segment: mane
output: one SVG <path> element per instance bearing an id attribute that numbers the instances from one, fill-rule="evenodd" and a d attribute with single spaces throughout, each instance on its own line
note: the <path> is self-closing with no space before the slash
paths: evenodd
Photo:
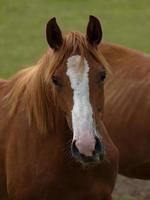
<path id="1" fill-rule="evenodd" d="M 19 108 L 22 108 L 22 111 L 25 111 L 29 124 L 35 123 L 41 134 L 42 133 L 48 133 L 50 120 L 54 119 L 54 111 L 50 105 L 55 104 L 55 94 L 51 85 L 51 77 L 57 68 L 60 67 L 63 62 L 65 62 L 68 57 L 78 52 L 83 58 L 87 51 L 98 61 L 102 63 L 107 70 L 110 71 L 109 65 L 99 50 L 97 50 L 88 44 L 83 34 L 76 32 L 70 32 L 64 37 L 64 41 L 62 46 L 60 50 L 56 51 L 49 49 L 38 62 L 35 66 L 30 67 L 20 71 L 18 73 L 8 80 L 8 91 L 3 100 L 5 106 L 8 106 L 9 110 L 9 118 L 13 117 L 19 110 Z M 55 122 L 53 121 L 50 123 L 52 124 Z"/>

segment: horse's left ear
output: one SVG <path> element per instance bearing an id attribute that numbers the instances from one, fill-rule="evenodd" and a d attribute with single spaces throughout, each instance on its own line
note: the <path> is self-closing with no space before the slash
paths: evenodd
<path id="1" fill-rule="evenodd" d="M 57 24 L 56 19 L 54 16 L 52 19 L 51 18 L 47 24 L 46 31 L 46 35 L 48 43 L 51 48 L 55 50 L 59 49 L 62 45 L 63 41 L 63 39 L 61 31 L 58 25 Z"/>
<path id="2" fill-rule="evenodd" d="M 86 32 L 87 36 L 87 39 L 89 43 L 93 45 L 97 45 L 101 42 L 102 38 L 102 30 L 100 22 L 96 17 L 90 15 L 89 18 L 89 20 L 87 28 L 87 34 Z"/>

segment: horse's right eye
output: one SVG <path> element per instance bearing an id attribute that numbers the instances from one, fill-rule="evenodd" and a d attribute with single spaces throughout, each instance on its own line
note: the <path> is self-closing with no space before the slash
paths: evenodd
<path id="1" fill-rule="evenodd" d="M 61 86 L 60 80 L 59 77 L 58 77 L 54 75 L 52 77 L 52 81 L 54 85 L 59 86 Z"/>

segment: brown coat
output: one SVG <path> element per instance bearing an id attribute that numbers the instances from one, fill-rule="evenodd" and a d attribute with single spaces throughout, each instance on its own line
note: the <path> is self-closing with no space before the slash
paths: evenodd
<path id="1" fill-rule="evenodd" d="M 143 53 L 117 45 L 111 44 L 102 44 L 101 49 L 103 54 L 111 66 L 112 67 L 113 75 L 109 76 L 106 80 L 105 87 L 105 99 L 104 118 L 104 122 L 111 137 L 113 141 L 118 148 L 120 153 L 119 172 L 127 176 L 137 178 L 150 179 L 150 55 Z"/>

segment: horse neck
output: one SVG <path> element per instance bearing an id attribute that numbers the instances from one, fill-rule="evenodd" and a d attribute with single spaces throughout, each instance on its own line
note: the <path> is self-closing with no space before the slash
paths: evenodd
<path id="1" fill-rule="evenodd" d="M 107 103 L 116 109 L 116 113 L 122 113 L 122 117 L 128 114 L 128 118 L 125 118 L 129 121 L 130 117 L 135 116 L 134 113 L 139 109 L 143 108 L 143 116 L 149 117 L 149 113 L 150 103 L 149 104 L 150 95 L 149 91 L 150 85 L 150 56 L 141 52 L 116 45 L 108 44 L 103 44 L 101 47 L 104 55 L 112 67 L 113 75 L 107 78 L 105 84 L 105 104 L 107 108 Z M 134 105 L 133 103 L 134 100 Z"/>
<path id="2" fill-rule="evenodd" d="M 110 65 L 112 70 L 114 73 L 122 70 L 123 71 L 131 73 L 131 70 L 136 70 L 136 68 L 140 65 L 144 65 L 145 62 L 148 62 L 149 64 L 150 57 L 149 55 L 136 50 L 121 46 L 122 45 L 118 45 L 109 43 L 103 43 L 100 45 L 100 49 L 102 53 L 103 54 Z"/>

